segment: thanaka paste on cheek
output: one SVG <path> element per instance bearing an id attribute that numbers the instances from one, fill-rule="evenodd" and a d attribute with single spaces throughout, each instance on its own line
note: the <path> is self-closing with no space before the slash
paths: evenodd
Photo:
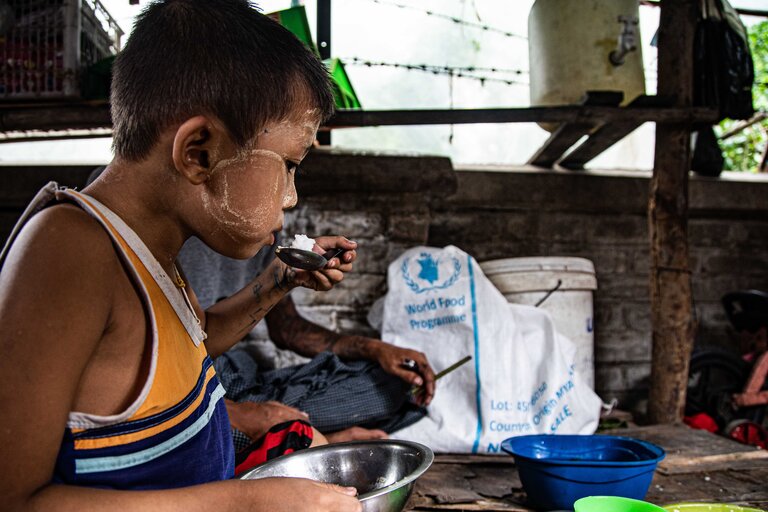
<path id="1" fill-rule="evenodd" d="M 319 123 L 319 117 L 313 109 L 304 113 L 267 125 L 255 143 L 256 149 L 241 151 L 232 158 L 221 161 L 211 172 L 203 202 L 206 213 L 216 220 L 221 229 L 235 242 L 247 240 L 253 241 L 262 240 L 278 228 L 283 210 L 294 206 L 297 201 L 292 173 L 286 172 L 286 162 L 295 162 L 304 157 L 305 149 L 312 145 Z"/>
<path id="2" fill-rule="evenodd" d="M 232 237 L 260 238 L 266 236 L 275 229 L 282 207 L 283 195 L 279 189 L 285 173 L 283 159 L 273 151 L 259 149 L 246 151 L 232 158 L 222 161 L 212 170 L 210 182 L 210 193 L 203 196 L 203 205 L 207 213 L 218 221 Z"/>

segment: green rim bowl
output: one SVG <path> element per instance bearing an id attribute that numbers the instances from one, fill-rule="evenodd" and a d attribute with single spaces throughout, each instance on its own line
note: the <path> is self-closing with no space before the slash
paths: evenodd
<path id="1" fill-rule="evenodd" d="M 665 509 L 645 501 L 629 498 L 614 496 L 592 496 L 575 500 L 574 505 L 574 512 L 669 512 Z"/>

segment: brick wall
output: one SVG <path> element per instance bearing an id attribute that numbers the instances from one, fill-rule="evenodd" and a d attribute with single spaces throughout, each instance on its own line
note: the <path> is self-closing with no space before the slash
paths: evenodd
<path id="1" fill-rule="evenodd" d="M 433 208 L 429 239 L 430 245 L 441 246 L 451 242 L 472 253 L 477 260 L 531 256 L 575 256 L 590 259 L 595 265 L 599 289 L 594 293 L 595 329 L 596 389 L 604 400 L 618 398 L 622 407 L 643 410 L 647 392 L 651 358 L 650 309 L 648 300 L 649 248 L 646 212 L 649 183 L 648 173 L 607 172 L 569 172 L 521 170 L 510 174 L 476 169 L 457 170 L 458 190 L 456 194 L 441 201 Z M 768 290 L 768 177 L 754 177 L 747 181 L 692 177 L 690 184 L 689 236 L 694 298 L 699 324 L 697 343 L 729 345 L 733 337 L 719 299 L 728 291 L 747 288 Z"/>
<path id="2" fill-rule="evenodd" d="M 440 157 L 414 157 L 390 155 L 368 155 L 317 151 L 302 164 L 304 174 L 298 178 L 299 207 L 286 217 L 285 230 L 289 233 L 306 233 L 311 235 L 342 234 L 359 242 L 358 260 L 354 271 L 339 286 L 326 293 L 318 293 L 307 290 L 294 290 L 293 298 L 304 314 L 335 329 L 377 335 L 367 323 L 366 317 L 372 303 L 385 293 L 387 265 L 404 251 L 415 245 L 424 245 L 427 241 L 431 217 L 431 206 L 437 199 L 456 193 L 456 178 L 449 159 Z"/>
<path id="3" fill-rule="evenodd" d="M 361 242 L 357 270 L 332 292 L 324 293 L 296 290 L 293 296 L 305 316 L 337 330 L 375 334 L 365 320 L 372 302 L 386 291 L 386 264 L 412 245 L 457 245 L 481 261 L 498 258 L 533 256 L 578 256 L 593 260 L 599 287 L 594 296 L 595 318 L 596 389 L 604 400 L 619 398 L 622 407 L 642 410 L 647 392 L 651 353 L 648 289 L 649 263 L 646 214 L 649 180 L 648 173 L 606 172 L 564 172 L 517 169 L 513 172 L 496 172 L 509 169 L 461 169 L 454 171 L 448 158 L 316 151 L 308 157 L 298 184 L 301 205 L 287 217 L 287 231 L 315 235 L 340 233 Z M 728 344 L 731 335 L 719 299 L 727 291 L 746 288 L 768 289 L 768 179 L 757 177 L 747 180 L 694 178 L 690 185 L 691 211 L 689 227 L 694 297 L 700 326 L 698 343 Z M 5 239 L 12 223 L 34 191 L 50 178 L 75 187 L 83 183 L 91 168 L 0 168 L 0 238 Z M 283 356 L 283 363 L 294 361 Z"/>

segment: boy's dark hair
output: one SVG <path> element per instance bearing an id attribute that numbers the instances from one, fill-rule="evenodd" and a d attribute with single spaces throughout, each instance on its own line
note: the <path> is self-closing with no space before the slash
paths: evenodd
<path id="1" fill-rule="evenodd" d="M 327 70 L 314 53 L 284 27 L 254 9 L 247 0 L 162 0 L 149 5 L 137 18 L 132 35 L 114 62 L 111 96 L 111 108 L 114 130 L 113 146 L 117 156 L 134 161 L 145 159 L 164 128 L 199 114 L 214 115 L 224 123 L 235 143 L 243 147 L 270 121 L 282 120 L 299 107 L 315 108 L 323 122 L 333 113 L 334 103 Z"/>

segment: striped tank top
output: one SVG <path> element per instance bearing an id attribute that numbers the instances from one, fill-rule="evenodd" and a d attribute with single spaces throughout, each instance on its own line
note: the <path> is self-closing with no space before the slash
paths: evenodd
<path id="1" fill-rule="evenodd" d="M 8 247 L 25 221 L 48 204 L 58 201 L 77 205 L 97 220 L 109 234 L 118 254 L 136 285 L 149 316 L 152 355 L 147 379 L 135 401 L 123 412 L 108 417 L 70 411 L 54 472 L 54 483 L 121 489 L 168 489 L 230 478 L 234 475 L 234 452 L 229 422 L 223 399 L 225 392 L 217 377 L 204 343 L 205 335 L 173 282 L 136 234 L 121 219 L 102 204 L 87 195 L 49 183 L 36 197 L 24 213 L 8 242 Z"/>

